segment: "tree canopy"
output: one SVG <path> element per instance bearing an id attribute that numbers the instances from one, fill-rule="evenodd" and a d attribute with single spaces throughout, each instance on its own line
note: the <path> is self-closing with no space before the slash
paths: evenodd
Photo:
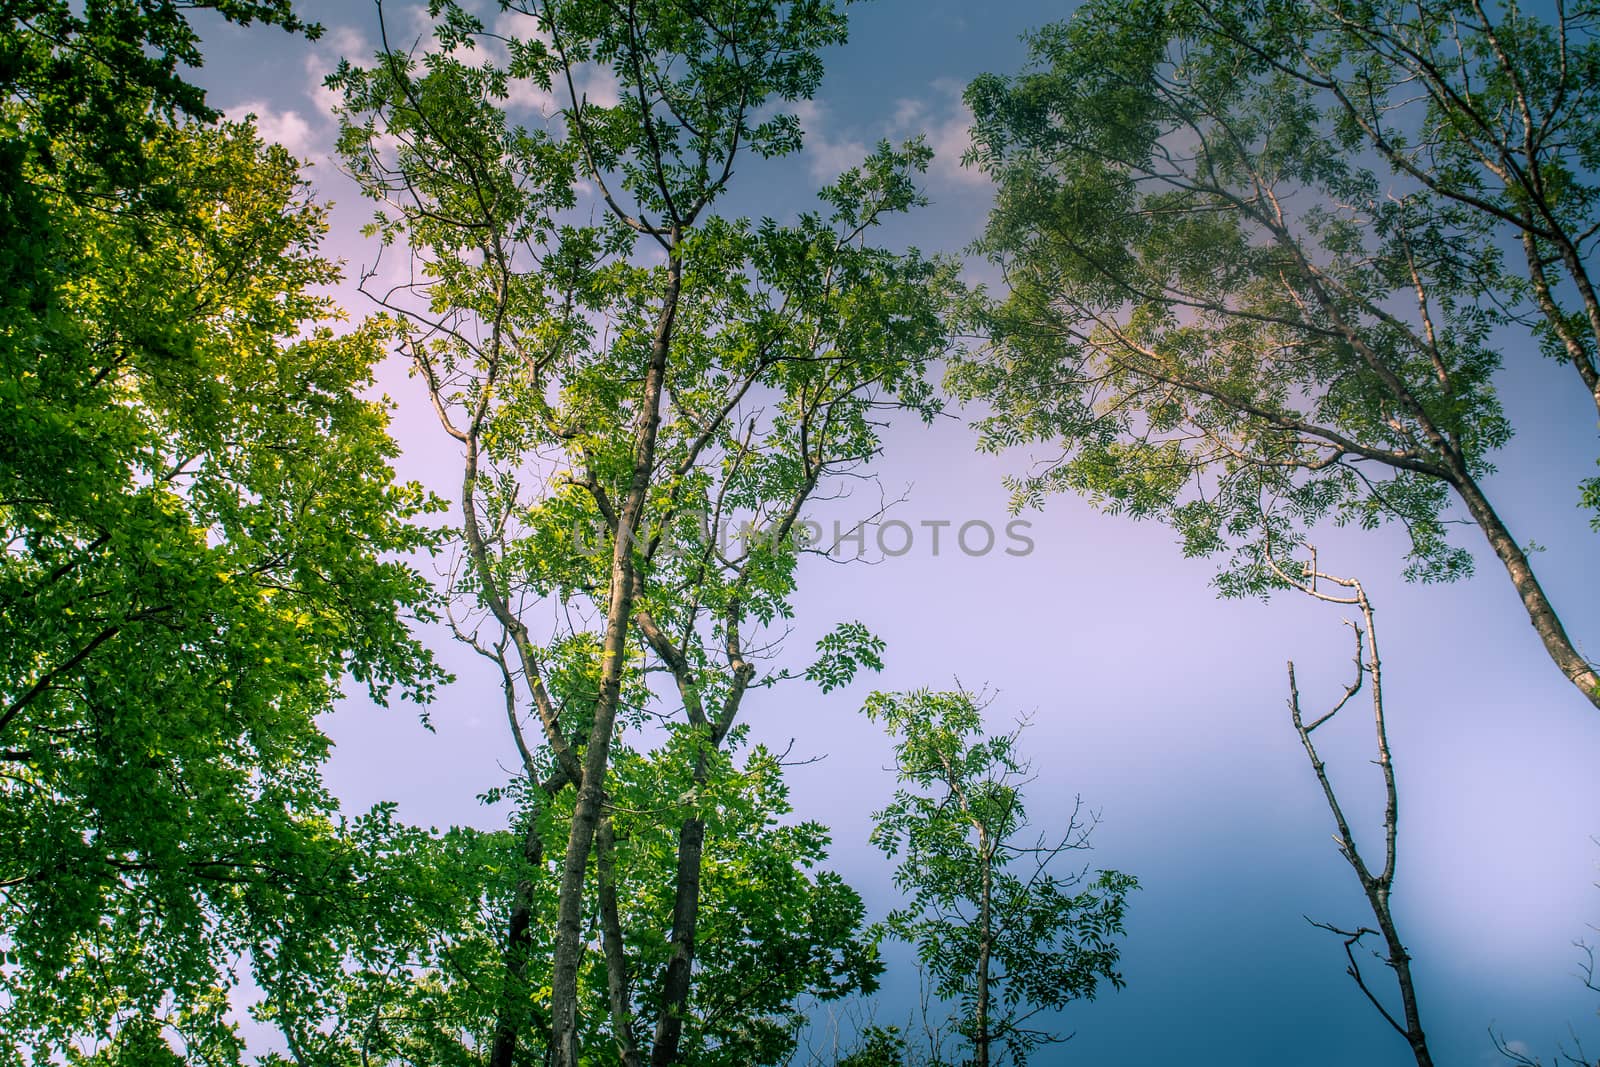
<path id="1" fill-rule="evenodd" d="M 192 12 L 318 37 L 292 0 L 0 0 L 0 812 L 0 1063 L 224 1067 L 744 1067 L 793 1063 L 820 1014 L 857 1012 L 854 1050 L 812 1051 L 813 1067 L 1019 1066 L 1060 1034 L 1060 1012 L 1120 986 L 1133 876 L 1083 861 L 1097 817 L 1072 802 L 1048 820 L 1032 787 L 1058 770 L 1022 755 L 1023 724 L 996 732 L 985 696 L 960 689 L 872 693 L 862 711 L 890 734 L 895 782 L 865 843 L 894 869 L 882 912 L 831 868 L 835 833 L 792 801 L 778 726 L 756 720 L 788 686 L 812 702 L 884 668 L 889 651 L 861 597 L 801 595 L 831 555 L 807 510 L 871 479 L 894 424 L 934 423 L 948 393 L 980 406 L 980 448 L 1047 443 L 1055 457 L 1010 481 L 1019 508 L 1062 490 L 1176 529 L 1188 554 L 1224 557 L 1218 586 L 1232 596 L 1295 588 L 1361 609 L 1355 679 L 1333 711 L 1305 720 L 1291 667 L 1291 717 L 1378 929 L 1340 930 L 1357 987 L 1429 1063 L 1407 950 L 1392 910 L 1400 811 L 1366 592 L 1298 561 L 1328 524 L 1403 530 L 1406 577 L 1429 583 L 1468 575 L 1474 554 L 1452 528 L 1477 527 L 1562 676 L 1599 707 L 1600 682 L 1502 511 L 1494 464 L 1513 434 L 1502 391 L 1538 357 L 1560 365 L 1552 387 L 1600 413 L 1600 305 L 1590 273 L 1600 229 L 1600 16 L 1589 3 L 1536 16 L 1510 4 L 1231 0 L 1096 0 L 1028 38 L 1029 66 L 971 83 L 972 156 L 997 195 L 977 246 L 1002 284 L 970 288 L 961 262 L 895 240 L 924 211 L 934 136 L 863 146 L 826 177 L 798 163 L 829 51 L 847 43 L 849 0 L 448 0 L 376 9 L 377 48 L 344 58 L 330 78 L 339 162 L 372 207 L 372 255 L 353 286 L 375 314 L 353 320 L 324 242 L 330 218 L 288 152 L 214 110 L 196 83 L 202 44 Z M 328 714 L 360 692 L 374 701 L 490 698 L 502 775 L 478 784 L 485 818 L 442 830 L 409 824 L 393 802 L 350 813 L 324 782 Z M 1372 686 L 1386 862 L 1368 868 L 1315 739 L 1365 683 Z M 409 370 L 452 500 L 399 480 L 380 363 Z M 921 967 L 927 1054 L 871 1015 L 896 939 Z M 1403 1004 L 1395 1013 L 1364 979 L 1354 949 L 1381 935 Z M 455 690 L 424 641 L 453 638 L 488 688 Z M 946 633 L 1006 624 L 1014 605 L 997 602 Z M 1571 494 L 1600 527 L 1600 477 Z M 247 1043 L 242 1013 L 272 1033 L 266 1048 Z"/>
<path id="2" fill-rule="evenodd" d="M 1596 238 L 1594 100 L 1600 89 L 1600 49 L 1591 12 L 1563 12 L 1553 27 L 1512 6 L 1493 16 L 1477 4 L 1274 5 L 1103 1 L 1032 37 L 1032 67 L 1016 77 L 984 76 L 971 85 L 976 161 L 1000 182 L 997 204 L 979 248 L 1005 271 L 1006 294 L 977 314 L 988 341 L 953 373 L 955 390 L 995 405 L 981 427 L 991 448 L 1029 440 L 1060 442 L 1060 457 L 1014 483 L 1019 504 L 1060 488 L 1081 492 L 1108 509 L 1171 522 L 1189 554 L 1233 553 L 1220 585 L 1226 593 L 1255 593 L 1278 585 L 1263 553 L 1299 542 L 1315 523 L 1401 524 L 1409 538 L 1408 577 L 1447 581 L 1470 571 L 1471 555 L 1446 535 L 1459 507 L 1499 558 L 1553 663 L 1599 707 L 1600 677 L 1577 649 L 1485 484 L 1496 452 L 1512 435 L 1495 385 L 1509 349 L 1541 347 L 1576 370 L 1571 380 L 1592 394 L 1600 361 L 1600 321 L 1587 271 Z"/>
<path id="3" fill-rule="evenodd" d="M 175 1035 L 193 1063 L 230 1062 L 238 1043 L 223 1018 L 239 957 L 288 914 L 336 891 L 354 862 L 316 768 L 328 745 L 317 722 L 350 677 L 380 699 L 394 691 L 425 700 L 442 675 L 408 628 L 433 602 L 427 582 L 394 557 L 429 547 L 421 489 L 395 483 L 385 406 L 363 397 L 382 349 L 379 324 L 348 326 L 324 289 L 339 273 L 317 250 L 325 219 L 284 150 L 263 145 L 249 124 L 217 123 L 175 66 L 196 61 L 193 30 L 170 4 L 90 4 L 83 14 L 46 2 L 8 11 L 2 39 L 9 86 L 0 114 L 4 130 L 4 292 L 0 305 L 0 516 L 8 549 L 0 561 L 0 941 L 1 1056 L 68 1056 L 74 1048 L 143 1063 Z M 224 14 L 297 26 L 284 4 L 229 4 Z"/>

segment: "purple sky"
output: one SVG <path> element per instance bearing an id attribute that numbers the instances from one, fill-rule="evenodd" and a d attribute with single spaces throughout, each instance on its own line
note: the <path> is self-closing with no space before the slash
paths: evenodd
<path id="1" fill-rule="evenodd" d="M 1008 522 L 1002 477 L 1030 456 L 978 457 L 962 417 L 894 427 L 877 470 L 889 496 L 908 495 L 893 514 L 919 533 L 908 554 L 872 565 L 804 564 L 791 649 L 798 656 L 837 621 L 860 618 L 889 643 L 885 674 L 826 696 L 797 685 L 762 694 L 749 707 L 756 738 L 827 759 L 790 772 L 797 813 L 834 827 L 834 864 L 881 915 L 890 906 L 889 867 L 866 842 L 871 814 L 891 793 L 887 740 L 856 711 L 867 689 L 963 684 L 997 688 L 996 724 L 1025 712 L 1034 722 L 1024 742 L 1039 775 L 1028 801 L 1041 824 L 1067 812 L 1076 793 L 1102 815 L 1093 863 L 1133 872 L 1144 882 L 1130 913 L 1124 991 L 1069 1010 L 1061 1025 L 1078 1036 L 1034 1063 L 1403 1064 L 1410 1055 L 1345 976 L 1339 940 L 1308 926 L 1302 915 L 1349 925 L 1369 920 L 1359 891 L 1332 844 L 1330 819 L 1286 717 L 1284 660 L 1295 659 L 1308 706 L 1338 693 L 1350 661 L 1341 609 L 1286 595 L 1269 604 L 1215 600 L 1209 561 L 1184 561 L 1166 529 L 1101 515 L 1070 496 L 1028 516 L 1034 552 L 966 557 L 945 540 L 934 557 L 924 520 Z M 1376 604 L 1403 807 L 1397 914 L 1416 965 L 1423 1010 L 1439 1063 L 1494 1064 L 1489 1026 L 1548 1058 L 1571 1024 L 1600 1048 L 1595 998 L 1581 990 L 1573 941 L 1599 921 L 1600 716 L 1564 683 L 1545 656 L 1499 566 L 1471 528 L 1459 536 L 1479 556 L 1479 576 L 1451 587 L 1409 586 L 1399 579 L 1401 549 L 1395 535 L 1331 531 L 1318 539 L 1325 570 L 1360 575 Z M 980 230 L 989 188 L 955 164 L 965 140 L 958 91 L 977 72 L 1018 68 L 1023 30 L 1070 13 L 1070 5 L 881 2 L 854 7 L 851 45 L 831 53 L 823 93 L 803 114 L 809 138 L 802 165 L 751 171 L 729 209 L 782 216 L 877 139 L 925 130 L 941 157 L 928 178 L 933 205 L 891 235 L 927 250 L 957 251 Z M 383 711 L 352 700 L 327 721 L 337 745 L 328 778 L 352 811 L 389 799 L 414 823 L 499 825 L 474 799 L 512 763 L 496 680 L 439 634 L 429 636 L 461 677 L 431 710 L 438 734 L 425 733 L 408 707 Z M 1594 472 L 1595 416 L 1564 373 L 1523 343 L 1508 351 L 1501 390 L 1518 432 L 1489 485 L 1518 539 L 1546 546 L 1533 560 L 1579 645 L 1600 659 L 1600 568 L 1574 485 Z M 371 3 L 306 4 L 330 31 L 316 46 L 266 30 L 211 29 L 202 79 L 218 107 L 259 113 L 263 130 L 312 162 L 318 191 L 339 203 L 329 248 L 357 267 L 374 255 L 356 232 L 368 208 L 326 158 L 334 129 L 319 82 L 340 53 L 366 56 L 377 32 Z M 401 365 L 386 366 L 382 386 L 397 401 L 403 472 L 453 496 L 457 457 Z M 1376 820 L 1367 726 L 1355 715 L 1325 751 L 1370 840 Z M 903 969 L 880 996 L 879 1021 L 900 1021 L 916 994 Z"/>

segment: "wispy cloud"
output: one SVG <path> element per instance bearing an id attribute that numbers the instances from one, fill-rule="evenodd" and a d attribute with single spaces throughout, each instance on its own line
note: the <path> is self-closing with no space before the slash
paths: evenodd
<path id="1" fill-rule="evenodd" d="M 863 140 L 837 131 L 826 105 L 814 100 L 801 100 L 792 105 L 792 110 L 799 120 L 804 134 L 804 157 L 811 179 L 821 182 L 832 181 L 844 171 L 860 163 L 869 151 Z"/>
<path id="2" fill-rule="evenodd" d="M 826 102 L 801 101 L 792 106 L 805 132 L 805 158 L 813 180 L 830 180 L 865 157 L 871 144 L 883 139 L 900 142 L 921 134 L 935 153 L 929 171 L 929 181 L 935 185 L 975 189 L 990 187 L 990 179 L 975 167 L 962 167 L 961 162 L 969 148 L 972 115 L 962 99 L 963 84 L 952 79 L 939 79 L 929 84 L 926 95 L 898 99 L 888 116 L 866 125 L 849 125 Z"/>
<path id="3" fill-rule="evenodd" d="M 305 54 L 303 64 L 304 78 L 302 96 L 304 108 L 293 106 L 292 97 L 287 96 L 277 105 L 261 99 L 250 99 L 225 107 L 224 112 L 231 120 L 240 120 L 253 113 L 260 136 L 266 141 L 280 144 L 301 162 L 315 165 L 331 159 L 339 127 L 332 111 L 339 101 L 339 95 L 323 83 L 342 57 L 357 62 L 368 60 L 377 49 L 361 32 L 347 26 L 337 26 L 329 29 Z"/>
<path id="4" fill-rule="evenodd" d="M 938 79 L 931 84 L 929 95 L 919 98 L 903 98 L 897 102 L 891 121 L 894 135 L 901 138 L 923 133 L 935 154 L 929 173 L 936 180 L 953 185 L 984 188 L 992 183 L 979 168 L 962 166 L 962 159 L 971 146 L 970 132 L 973 115 L 962 99 L 963 85 L 954 79 Z"/>

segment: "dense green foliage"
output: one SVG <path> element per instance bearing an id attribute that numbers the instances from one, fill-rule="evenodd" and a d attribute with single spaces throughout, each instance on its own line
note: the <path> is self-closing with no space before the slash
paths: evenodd
<path id="1" fill-rule="evenodd" d="M 348 674 L 380 697 L 393 689 L 425 698 L 439 674 L 407 629 L 407 616 L 429 610 L 427 583 L 391 557 L 429 545 L 420 490 L 394 484 L 384 408 L 361 397 L 381 350 L 381 330 L 370 324 L 336 334 L 338 311 L 320 291 L 338 272 L 315 251 L 324 221 L 284 151 L 263 146 L 248 125 L 215 124 L 175 65 L 195 60 L 193 32 L 168 4 L 90 4 L 80 17 L 64 3 L 8 5 L 3 33 L 4 248 L 0 248 L 0 517 L 8 550 L 0 560 L 0 842 L 0 1060 L 68 1054 L 73 1042 L 118 1062 L 150 1062 L 174 1039 L 194 1063 L 232 1062 L 236 1041 L 221 1018 L 241 955 L 286 923 L 360 883 L 358 846 L 341 840 L 316 768 L 328 745 L 316 722 Z M 283 4 L 229 4 L 226 15 L 293 24 Z"/>
<path id="2" fill-rule="evenodd" d="M 655 1023 L 654 989 L 672 951 L 661 916 L 671 914 L 676 862 L 674 829 L 690 808 L 707 818 L 696 997 L 680 1063 L 730 1066 L 780 1062 L 792 1045 L 794 1003 L 802 995 L 825 998 L 872 987 L 881 966 L 865 929 L 863 903 L 836 875 L 814 868 L 826 858 L 827 830 L 813 822 L 793 823 L 777 758 L 757 747 L 740 762 L 719 753 L 717 766 L 695 783 L 696 748 L 682 738 L 658 752 L 619 751 L 613 778 L 615 844 L 609 862 L 630 974 L 637 976 L 632 1007 L 642 1025 Z M 372 844 L 363 871 L 368 886 L 388 894 L 382 909 L 344 909 L 345 920 L 285 931 L 271 963 L 280 977 L 258 1014 L 279 1028 L 303 1062 L 326 1064 L 480 1065 L 498 1027 L 504 966 L 503 941 L 519 880 L 532 877 L 536 886 L 531 922 L 535 944 L 547 945 L 555 935 L 556 872 L 518 860 L 523 832 L 531 828 L 549 854 L 560 855 L 574 796 L 570 789 L 537 813 L 537 826 L 488 833 L 456 829 L 440 838 L 403 827 L 384 811 L 353 825 L 349 836 Z M 598 952 L 584 962 L 581 1016 L 595 1063 L 612 1063 L 606 967 Z M 550 983 L 551 957 L 536 953 L 523 980 L 535 989 Z M 589 886 L 585 939 L 601 938 L 599 886 Z M 538 1013 L 532 1025 L 535 1046 L 548 1040 L 548 1013 Z"/>
<path id="3" fill-rule="evenodd" d="M 96 0 L 81 5 L 62 0 L 7 0 L 0 9 L 5 31 L 0 47 L 0 82 L 6 86 L 5 139 L 0 161 L 5 210 L 12 225 L 39 225 L 46 232 L 48 204 L 36 199 L 40 172 L 49 174 L 73 195 L 119 191 L 136 198 L 144 193 L 143 179 L 160 176 L 160 161 L 147 156 L 145 144 L 179 117 L 211 121 L 221 117 L 207 105 L 203 90 L 186 79 L 186 69 L 200 66 L 199 36 L 182 9 L 203 7 L 244 26 L 257 21 L 316 38 L 321 27 L 305 23 L 293 12 L 291 0 L 204 0 L 179 5 L 169 0 Z M 26 247 L 14 229 L 6 237 L 9 252 Z"/>

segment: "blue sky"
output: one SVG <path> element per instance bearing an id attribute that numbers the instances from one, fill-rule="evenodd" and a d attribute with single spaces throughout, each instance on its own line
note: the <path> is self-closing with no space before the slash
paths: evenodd
<path id="1" fill-rule="evenodd" d="M 883 676 L 827 696 L 795 687 L 764 694 L 751 719 L 757 737 L 826 759 L 790 773 L 798 812 L 835 828 L 834 864 L 880 914 L 891 905 L 888 864 L 866 842 L 871 812 L 889 797 L 888 744 L 856 711 L 867 688 L 987 684 L 1000 692 L 993 712 L 1032 716 L 1025 742 L 1038 774 L 1029 805 L 1041 823 L 1068 812 L 1075 794 L 1102 814 L 1091 861 L 1139 876 L 1123 967 L 1128 989 L 1069 1009 L 1060 1026 L 1077 1037 L 1033 1062 L 1345 1065 L 1409 1063 L 1409 1053 L 1345 977 L 1339 940 L 1308 926 L 1303 915 L 1347 925 L 1368 920 L 1362 896 L 1332 844 L 1329 816 L 1286 717 L 1284 661 L 1295 660 L 1308 705 L 1337 693 L 1350 659 L 1340 609 L 1286 596 L 1269 604 L 1215 600 L 1212 562 L 1184 560 L 1166 529 L 1102 515 L 1068 496 L 1029 516 L 1032 554 L 968 556 L 918 539 L 908 554 L 872 565 L 806 564 L 792 648 L 803 649 L 840 619 L 861 618 L 889 643 Z M 1376 603 L 1403 806 L 1396 912 L 1412 954 L 1436 1060 L 1465 1065 L 1496 1063 L 1489 1027 L 1549 1058 L 1572 1024 L 1600 1049 L 1595 997 L 1581 990 L 1573 941 L 1600 920 L 1599 716 L 1553 670 L 1493 557 L 1466 528 L 1460 540 L 1479 556 L 1479 575 L 1453 587 L 1418 587 L 1401 582 L 1396 536 L 1332 531 L 1317 539 L 1327 570 L 1361 575 Z M 988 186 L 955 164 L 965 138 L 959 90 L 976 73 L 1018 68 L 1026 29 L 1070 14 L 1070 4 L 881 1 L 852 7 L 852 42 L 830 52 L 824 90 L 803 112 L 809 145 L 799 164 L 750 168 L 729 209 L 781 216 L 809 203 L 813 189 L 878 139 L 924 131 L 941 156 L 927 179 L 932 205 L 889 235 L 927 250 L 958 251 L 980 231 Z M 1600 659 L 1600 567 L 1575 487 L 1598 453 L 1594 415 L 1563 371 L 1522 343 L 1508 345 L 1502 393 L 1518 431 L 1489 484 L 1517 539 L 1546 546 L 1534 562 L 1579 645 Z M 474 799 L 511 762 L 496 681 L 439 635 L 434 642 L 461 677 L 431 711 L 438 734 L 424 733 L 410 710 L 349 702 L 327 722 L 336 744 L 329 780 L 352 810 L 390 799 L 415 823 L 496 822 Z M 374 254 L 356 232 L 368 209 L 326 158 L 334 129 L 319 82 L 340 54 L 367 55 L 376 37 L 375 7 L 354 2 L 304 5 L 330 32 L 316 46 L 267 30 L 208 25 L 207 65 L 200 78 L 218 107 L 259 113 L 263 130 L 309 160 L 318 192 L 337 201 L 330 249 L 358 267 Z M 962 416 L 892 428 L 878 471 L 904 522 L 983 520 L 998 528 L 1009 519 L 1001 477 L 1031 455 L 978 456 Z M 385 366 L 382 385 L 397 402 L 402 472 L 451 495 L 456 459 L 403 366 Z M 1375 848 L 1376 788 L 1361 722 L 1354 718 L 1325 752 Z M 902 976 L 880 995 L 879 1021 L 902 1020 L 916 992 Z"/>

